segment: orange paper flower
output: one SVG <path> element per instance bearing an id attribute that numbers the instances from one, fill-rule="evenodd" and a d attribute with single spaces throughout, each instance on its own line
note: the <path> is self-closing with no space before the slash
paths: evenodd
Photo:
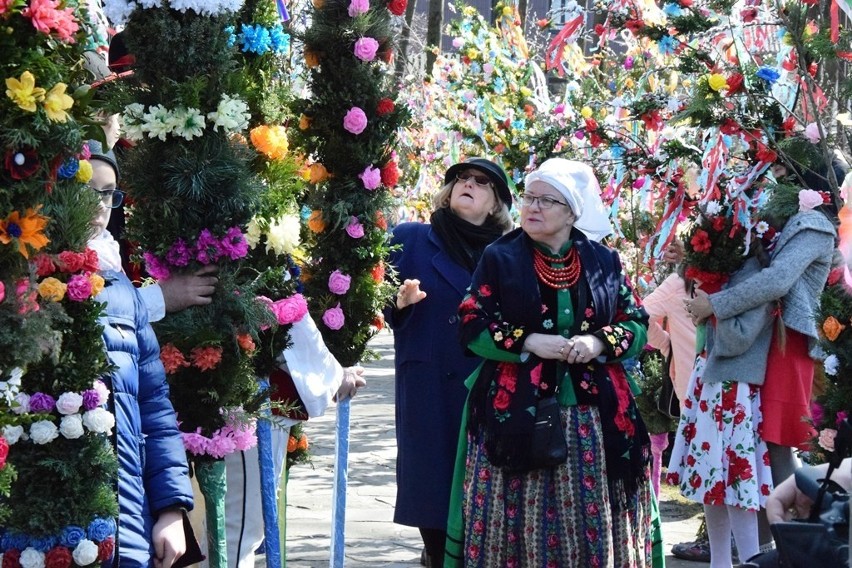
<path id="1" fill-rule="evenodd" d="M 309 182 L 312 184 L 317 184 L 323 182 L 329 178 L 329 174 L 327 170 L 323 164 L 316 162 L 310 166 L 309 173 Z"/>
<path id="2" fill-rule="evenodd" d="M 320 57 L 317 52 L 309 51 L 305 50 L 304 55 L 305 63 L 308 68 L 314 68 L 319 66 L 320 62 Z"/>
<path id="3" fill-rule="evenodd" d="M 238 344 L 245 352 L 250 353 L 254 351 L 256 346 L 250 334 L 245 333 L 237 334 L 237 340 Z"/>
<path id="4" fill-rule="evenodd" d="M 313 210 L 307 222 L 308 228 L 313 232 L 318 234 L 323 232 L 326 228 L 326 224 L 323 218 L 323 213 L 319 210 Z"/>
<path id="5" fill-rule="evenodd" d="M 175 372 L 180 368 L 189 366 L 189 364 L 180 350 L 172 344 L 167 344 L 161 348 L 160 354 L 160 358 L 167 374 L 171 374 Z"/>
<path id="6" fill-rule="evenodd" d="M 309 447 L 308 440 L 307 436 L 303 434 L 299 439 L 297 443 L 297 449 L 306 451 Z"/>
<path id="7" fill-rule="evenodd" d="M 297 448 L 297 441 L 295 437 L 293 436 L 289 436 L 288 441 L 287 448 L 287 452 L 290 453 L 294 452 Z"/>
<path id="8" fill-rule="evenodd" d="M 299 118 L 299 124 L 298 126 L 300 130 L 307 130 L 311 125 L 312 121 L 311 117 L 304 114 L 301 114 Z"/>
<path id="9" fill-rule="evenodd" d="M 191 353 L 191 357 L 193 365 L 203 371 L 213 370 L 221 361 L 222 353 L 222 349 L 218 347 L 197 347 L 192 349 Z"/>
<path id="10" fill-rule="evenodd" d="M 837 319 L 830 315 L 822 324 L 822 329 L 827 339 L 834 342 L 846 326 L 840 323 Z"/>
<path id="11" fill-rule="evenodd" d="M 256 127 L 250 131 L 251 140 L 258 151 L 264 154 L 271 160 L 279 160 L 284 158 L 287 153 L 289 147 L 286 132 L 283 126 L 277 125 L 270 126 L 264 125 Z"/>
<path id="12" fill-rule="evenodd" d="M 35 250 L 40 250 L 51 241 L 43 234 L 48 222 L 48 217 L 37 214 L 37 210 L 30 208 L 22 218 L 18 211 L 14 211 L 5 219 L 0 221 L 0 243 L 10 244 L 13 239 L 17 240 L 19 252 L 27 259 L 29 254 L 26 244 Z"/>

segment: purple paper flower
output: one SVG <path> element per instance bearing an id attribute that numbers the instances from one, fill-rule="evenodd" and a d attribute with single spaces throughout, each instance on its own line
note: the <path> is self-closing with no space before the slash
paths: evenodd
<path id="1" fill-rule="evenodd" d="M 368 122 L 365 112 L 360 108 L 356 106 L 351 108 L 346 114 L 343 121 L 344 129 L 353 134 L 358 135 L 364 131 Z"/>
<path id="2" fill-rule="evenodd" d="M 223 253 L 220 242 L 208 229 L 203 229 L 200 234 L 196 244 L 196 257 L 197 261 L 205 265 L 211 264 L 215 262 L 221 257 Z"/>
<path id="3" fill-rule="evenodd" d="M 232 260 L 243 258 L 247 255 L 249 247 L 244 235 L 238 226 L 230 228 L 221 242 L 221 251 Z"/>
<path id="4" fill-rule="evenodd" d="M 351 215 L 349 222 L 346 227 L 346 231 L 349 236 L 353 238 L 362 238 L 365 234 L 363 226 L 359 221 L 357 217 Z"/>
<path id="5" fill-rule="evenodd" d="M 41 392 L 37 392 L 30 397 L 29 404 L 30 412 L 37 413 L 51 413 L 55 406 L 55 399 L 49 395 Z"/>
<path id="6" fill-rule="evenodd" d="M 200 432 L 200 428 L 194 433 L 183 433 L 183 442 L 186 450 L 195 455 L 202 455 L 206 453 L 207 448 L 209 441 L 209 439 L 199 433 Z"/>
<path id="7" fill-rule="evenodd" d="M 351 0 L 348 9 L 348 13 L 350 17 L 355 17 L 362 14 L 366 13 L 369 9 L 369 0 Z"/>
<path id="8" fill-rule="evenodd" d="M 92 293 L 92 285 L 90 280 L 87 275 L 81 274 L 76 274 L 70 278 L 67 284 L 66 295 L 70 300 L 82 302 L 88 299 Z"/>
<path id="9" fill-rule="evenodd" d="M 354 49 L 354 53 L 356 57 L 366 62 L 374 60 L 379 47 L 379 44 L 377 40 L 371 37 L 362 37 L 355 42 Z"/>
<path id="10" fill-rule="evenodd" d="M 83 408 L 88 411 L 98 407 L 100 404 L 100 395 L 96 390 L 92 389 L 88 389 L 82 393 L 83 399 Z"/>
<path id="11" fill-rule="evenodd" d="M 192 252 L 185 241 L 182 239 L 178 239 L 171 247 L 166 255 L 166 259 L 168 263 L 174 266 L 181 266 L 179 267 L 187 266 L 192 258 Z"/>
<path id="12" fill-rule="evenodd" d="M 154 278 L 158 280 L 167 279 L 170 275 L 170 271 L 167 265 L 160 259 L 151 252 L 146 251 L 143 255 L 145 262 L 147 272 Z"/>
<path id="13" fill-rule="evenodd" d="M 339 303 L 334 308 L 330 308 L 325 311 L 322 317 L 322 321 L 329 329 L 338 330 L 342 328 L 345 322 L 345 317 Z"/>
<path id="14" fill-rule="evenodd" d="M 375 168 L 372 164 L 357 176 L 361 179 L 366 190 L 373 190 L 379 187 L 381 183 L 381 172 L 379 168 Z"/>
<path id="15" fill-rule="evenodd" d="M 342 295 L 347 293 L 351 284 L 351 276 L 345 274 L 336 269 L 330 275 L 328 281 L 328 288 L 333 294 Z"/>

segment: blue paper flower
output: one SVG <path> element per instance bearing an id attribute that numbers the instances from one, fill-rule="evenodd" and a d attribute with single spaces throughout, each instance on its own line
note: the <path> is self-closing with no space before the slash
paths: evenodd
<path id="1" fill-rule="evenodd" d="M 57 542 L 57 538 L 54 536 L 45 536 L 37 538 L 34 537 L 30 539 L 30 546 L 40 552 L 45 553 L 55 546 Z"/>
<path id="2" fill-rule="evenodd" d="M 29 538 L 24 534 L 12 531 L 7 531 L 0 539 L 0 545 L 3 550 L 16 549 L 22 552 L 29 544 Z"/>
<path id="3" fill-rule="evenodd" d="M 673 3 L 666 3 L 663 8 L 664 13 L 669 17 L 677 17 L 682 15 L 683 11 L 681 7 L 677 4 Z"/>
<path id="4" fill-rule="evenodd" d="M 280 54 L 285 54 L 289 52 L 291 38 L 289 34 L 284 33 L 283 28 L 280 24 L 277 24 L 269 30 L 270 38 L 270 46 L 273 52 Z"/>
<path id="5" fill-rule="evenodd" d="M 89 539 L 96 542 L 100 542 L 115 534 L 116 528 L 114 519 L 110 518 L 97 518 L 90 523 L 87 531 Z"/>
<path id="6" fill-rule="evenodd" d="M 674 53 L 677 46 L 677 40 L 673 37 L 669 35 L 664 35 L 659 41 L 657 45 L 659 50 L 661 54 L 666 55 L 671 55 Z"/>
<path id="7" fill-rule="evenodd" d="M 258 25 L 256 26 L 248 24 L 242 26 L 242 31 L 241 35 L 242 43 L 242 51 L 251 53 L 262 54 L 270 49 L 271 41 L 271 37 L 269 31 L 265 27 Z"/>
<path id="8" fill-rule="evenodd" d="M 235 34 L 235 27 L 231 25 L 226 27 L 225 31 L 228 35 L 227 43 L 228 47 L 234 47 L 237 41 L 237 37 Z"/>
<path id="9" fill-rule="evenodd" d="M 80 541 L 86 538 L 86 532 L 82 527 L 70 525 L 66 527 L 61 534 L 59 538 L 59 544 L 62 546 L 73 549 L 78 545 Z"/>
<path id="10" fill-rule="evenodd" d="M 780 77 L 780 73 L 776 69 L 771 67 L 764 66 L 757 70 L 756 76 L 766 81 L 771 85 L 775 83 Z"/>
<path id="11" fill-rule="evenodd" d="M 502 77 L 496 77 L 493 83 L 494 92 L 499 95 L 504 94 L 506 89 L 505 82 Z"/>
<path id="12" fill-rule="evenodd" d="M 57 174 L 61 179 L 70 179 L 74 177 L 79 169 L 79 161 L 75 158 L 69 158 L 59 167 Z"/>

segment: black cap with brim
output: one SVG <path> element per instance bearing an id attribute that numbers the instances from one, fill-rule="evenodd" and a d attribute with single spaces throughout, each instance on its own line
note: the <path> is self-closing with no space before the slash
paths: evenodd
<path id="1" fill-rule="evenodd" d="M 461 171 L 467 169 L 475 169 L 487 175 L 493 183 L 499 198 L 505 203 L 508 208 L 512 208 L 513 199 L 509 184 L 508 176 L 501 166 L 487 159 L 483 158 L 474 157 L 452 166 L 445 173 L 444 183 L 447 184 L 454 180 L 457 174 Z"/>
<path id="2" fill-rule="evenodd" d="M 90 153 L 90 160 L 100 160 L 107 163 L 114 169 L 117 184 L 120 178 L 120 172 L 114 152 L 111 150 L 105 151 L 102 143 L 97 140 L 88 140 L 87 142 Z"/>

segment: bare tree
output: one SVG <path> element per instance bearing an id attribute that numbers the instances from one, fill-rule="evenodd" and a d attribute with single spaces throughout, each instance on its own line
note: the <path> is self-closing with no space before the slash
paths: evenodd
<path id="1" fill-rule="evenodd" d="M 441 44 L 443 21 L 443 0 L 429 0 L 428 7 L 426 41 L 427 45 L 426 60 L 426 75 L 431 77 L 432 69 L 437 57 L 437 51 L 441 49 Z"/>

